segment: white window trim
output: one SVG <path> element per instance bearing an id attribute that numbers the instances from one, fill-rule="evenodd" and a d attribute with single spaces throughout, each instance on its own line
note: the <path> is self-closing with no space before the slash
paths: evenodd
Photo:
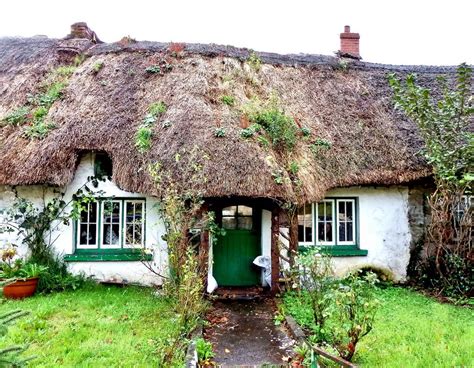
<path id="1" fill-rule="evenodd" d="M 332 225 L 332 237 L 333 241 L 319 241 L 318 237 L 319 231 L 319 220 L 317 204 L 325 202 L 326 203 L 331 203 L 333 216 L 335 214 L 335 200 L 333 199 L 325 199 L 315 204 L 315 209 L 314 216 L 316 223 L 316 231 L 315 244 L 319 246 L 333 246 L 336 244 L 335 241 L 335 229 L 336 225 L 334 217 L 333 218 Z"/>
<path id="2" fill-rule="evenodd" d="M 336 234 L 337 238 L 337 242 L 335 237 L 332 238 L 335 239 L 335 243 L 333 245 L 337 244 L 338 245 L 356 245 L 356 204 L 354 199 L 346 199 L 340 198 L 342 199 L 337 199 L 335 200 L 336 206 L 336 210 L 334 213 L 336 217 L 336 226 L 337 232 Z M 338 208 L 340 202 L 351 202 L 352 204 L 352 231 L 353 241 L 341 241 L 339 238 L 339 226 L 340 224 Z"/>
<path id="3" fill-rule="evenodd" d="M 311 203 L 311 210 L 312 228 L 312 237 L 313 241 L 308 241 L 298 242 L 299 245 L 306 246 L 313 245 L 314 243 L 315 238 L 315 234 L 317 234 L 315 231 L 316 224 L 314 223 L 315 205 L 314 203 Z M 303 222 L 303 229 L 305 226 L 305 222 Z M 305 239 L 306 238 L 306 234 L 304 234 Z M 304 213 L 304 215 L 305 217 L 306 213 Z"/>
<path id="4" fill-rule="evenodd" d="M 139 244 L 127 244 L 126 239 L 126 235 L 124 238 L 124 248 L 128 248 L 127 249 L 131 248 L 144 247 L 145 239 L 145 230 L 146 202 L 143 200 L 124 200 L 123 214 L 124 222 L 124 228 L 121 230 L 126 234 L 127 221 L 126 217 L 127 215 L 126 211 L 128 203 L 139 204 L 143 205 L 142 206 L 141 232 L 142 236 L 141 237 L 141 243 Z"/>
<path id="5" fill-rule="evenodd" d="M 97 203 L 96 208 L 96 223 L 95 221 L 96 229 L 96 235 L 95 244 L 82 244 L 80 243 L 81 235 L 80 233 L 81 229 L 81 223 L 80 217 L 77 223 L 76 235 L 77 241 L 76 248 L 79 249 L 98 249 L 98 230 L 97 232 L 99 225 L 99 206 Z M 90 218 L 89 209 L 92 204 L 93 203 L 88 203 L 88 207 L 87 209 L 88 213 L 87 218 L 88 229 L 90 224 L 89 219 Z"/>
<path id="6" fill-rule="evenodd" d="M 106 200 L 101 201 L 101 213 L 102 219 L 101 217 L 100 239 L 101 239 L 100 244 L 100 249 L 121 249 L 123 228 L 122 227 L 122 219 L 123 215 L 122 200 L 110 200 L 104 199 Z M 105 212 L 104 209 L 106 202 L 116 203 L 120 204 L 119 205 L 119 225 L 118 244 L 109 244 L 111 245 L 104 244 L 104 228 L 105 222 L 103 217 Z"/>

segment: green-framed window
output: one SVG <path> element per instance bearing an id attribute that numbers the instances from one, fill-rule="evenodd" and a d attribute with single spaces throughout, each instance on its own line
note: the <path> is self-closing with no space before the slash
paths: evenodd
<path id="1" fill-rule="evenodd" d="M 141 251 L 145 246 L 145 238 L 146 200 L 141 198 L 101 198 L 87 205 L 74 225 L 74 254 L 66 256 L 66 260 L 73 261 L 128 260 L 139 260 L 141 256 Z"/>
<path id="2" fill-rule="evenodd" d="M 303 249 L 307 247 L 316 245 L 334 255 L 366 255 L 367 251 L 359 249 L 359 222 L 358 197 L 329 197 L 319 202 L 302 206 L 298 211 L 298 236 L 299 246 Z"/>

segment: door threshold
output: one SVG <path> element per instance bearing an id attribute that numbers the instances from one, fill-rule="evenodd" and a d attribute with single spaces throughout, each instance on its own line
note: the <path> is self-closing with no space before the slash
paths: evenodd
<path id="1" fill-rule="evenodd" d="M 215 292 L 210 296 L 213 298 L 219 300 L 243 300 L 241 301 L 259 299 L 263 297 L 266 297 L 271 295 L 269 288 L 265 288 L 260 286 L 256 286 L 252 287 L 221 287 L 217 288 Z"/>

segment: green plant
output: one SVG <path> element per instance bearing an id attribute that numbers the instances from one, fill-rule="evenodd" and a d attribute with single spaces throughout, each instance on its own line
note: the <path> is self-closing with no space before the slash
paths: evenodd
<path id="1" fill-rule="evenodd" d="M 166 103 L 162 101 L 151 103 L 148 109 L 149 112 L 152 116 L 157 117 L 162 114 L 163 114 L 167 111 L 167 107 Z"/>
<path id="2" fill-rule="evenodd" d="M 311 129 L 308 127 L 302 127 L 301 130 L 302 135 L 305 137 L 307 137 L 311 135 Z"/>
<path id="3" fill-rule="evenodd" d="M 196 341 L 196 349 L 198 357 L 198 362 L 200 366 L 209 366 L 213 357 L 215 356 L 213 349 L 212 343 L 208 342 L 202 338 L 198 338 Z"/>
<path id="4" fill-rule="evenodd" d="M 219 127 L 214 129 L 214 136 L 219 138 L 220 137 L 225 137 L 226 133 L 226 132 L 225 128 L 221 127 Z"/>
<path id="5" fill-rule="evenodd" d="M 341 357 L 350 361 L 354 356 L 358 342 L 372 330 L 375 318 L 375 314 L 379 306 L 380 302 L 375 296 L 375 291 L 377 280 L 376 274 L 368 273 L 362 277 L 356 274 L 350 275 L 340 283 L 335 294 L 335 302 L 330 304 L 328 310 L 333 318 L 327 329 L 331 337 L 332 344 L 339 353 Z"/>
<path id="6" fill-rule="evenodd" d="M 39 267 L 29 267 L 24 272 L 32 274 L 38 272 L 42 273 L 39 284 L 39 290 L 46 292 L 55 290 L 56 286 L 53 282 L 72 278 L 63 260 L 54 254 L 53 245 L 58 238 L 52 236 L 61 224 L 69 224 L 71 220 L 77 219 L 85 204 L 95 200 L 94 195 L 101 195 L 100 191 L 95 193 L 88 187 L 91 182 L 96 188 L 99 179 L 90 177 L 86 183 L 77 190 L 70 201 L 66 202 L 61 195 L 53 198 L 39 207 L 35 206 L 32 202 L 23 198 L 16 198 L 12 206 L 4 210 L 0 211 L 2 222 L 0 222 L 0 233 L 13 232 L 22 239 L 22 243 L 28 247 L 29 255 L 26 263 L 36 263 Z M 48 267 L 47 271 L 40 266 Z"/>
<path id="7" fill-rule="evenodd" d="M 18 126 L 23 124 L 27 122 L 28 118 L 28 116 L 30 112 L 28 108 L 24 106 L 22 106 L 12 112 L 6 116 L 3 120 L 4 121 L 9 124 L 14 126 Z"/>
<path id="8" fill-rule="evenodd" d="M 256 71 L 260 71 L 262 62 L 261 58 L 257 55 L 255 51 L 251 51 L 247 59 L 248 64 Z"/>
<path id="9" fill-rule="evenodd" d="M 80 54 L 76 55 L 73 61 L 73 65 L 76 67 L 80 66 L 85 60 L 86 59 L 86 55 L 84 54 Z"/>
<path id="10" fill-rule="evenodd" d="M 276 184 L 281 185 L 284 183 L 284 174 L 283 170 L 279 169 L 272 172 L 272 176 Z"/>
<path id="11" fill-rule="evenodd" d="M 67 65 L 69 66 L 61 66 L 56 68 L 53 72 L 54 73 L 58 76 L 63 77 L 69 77 L 76 71 L 77 67 L 78 66 L 71 65 Z"/>
<path id="12" fill-rule="evenodd" d="M 220 227 L 216 222 L 216 217 L 215 212 L 211 211 L 207 211 L 207 217 L 206 221 L 210 236 L 213 245 L 219 244 L 218 243 L 219 238 L 226 235 L 226 231 L 225 229 Z"/>
<path id="13" fill-rule="evenodd" d="M 257 138 L 257 143 L 258 141 L 259 145 L 265 149 L 269 148 L 270 147 L 270 143 L 266 137 L 259 135 Z"/>
<path id="14" fill-rule="evenodd" d="M 147 151 L 151 148 L 151 142 L 153 134 L 151 127 L 150 127 L 146 125 L 142 124 L 138 129 L 135 135 L 135 145 L 140 153 L 143 153 Z"/>
<path id="15" fill-rule="evenodd" d="M 249 114 L 249 119 L 252 123 L 257 124 L 264 129 L 270 138 L 273 146 L 276 150 L 283 151 L 292 151 L 297 141 L 297 127 L 293 119 L 286 115 L 278 108 L 273 106 L 268 108 L 258 109 Z"/>
<path id="16" fill-rule="evenodd" d="M 49 132 L 57 127 L 56 124 L 50 122 L 40 121 L 36 122 L 36 121 L 31 125 L 26 127 L 24 131 L 24 135 L 29 138 L 32 139 L 43 139 L 47 136 Z"/>
<path id="17" fill-rule="evenodd" d="M 253 129 L 249 128 L 245 128 L 240 131 L 240 136 L 244 138 L 248 138 L 252 137 L 255 133 L 255 131 Z"/>
<path id="18" fill-rule="evenodd" d="M 152 65 L 150 66 L 145 69 L 146 72 L 152 74 L 163 74 L 171 71 L 172 69 L 172 65 L 165 62 L 162 62 L 159 66 L 158 64 Z"/>
<path id="19" fill-rule="evenodd" d="M 13 346 L 9 346 L 0 350 L 0 367 L 25 367 L 28 362 L 36 358 L 33 356 L 26 358 L 21 357 L 21 354 L 25 352 L 28 346 L 22 345 L 15 345 Z M 18 310 L 14 310 L 7 312 L 0 315 L 0 337 L 4 338 L 8 332 L 8 325 L 12 322 L 16 320 L 29 314 L 29 312 Z"/>
<path id="20" fill-rule="evenodd" d="M 232 96 L 228 95 L 224 95 L 220 97 L 221 102 L 226 105 L 230 106 L 234 106 L 235 102 L 235 98 Z"/>
<path id="21" fill-rule="evenodd" d="M 293 176 L 296 176 L 298 173 L 300 169 L 298 162 L 294 161 L 291 161 L 288 168 L 288 172 Z"/>
<path id="22" fill-rule="evenodd" d="M 317 138 L 310 146 L 311 151 L 316 155 L 320 153 L 322 151 L 328 150 L 331 148 L 331 144 L 328 140 L 321 138 Z"/>
<path id="23" fill-rule="evenodd" d="M 161 67 L 158 65 L 153 65 L 148 67 L 144 70 L 148 73 L 160 73 L 161 71 Z"/>
<path id="24" fill-rule="evenodd" d="M 102 61 L 97 61 L 92 67 L 92 72 L 95 74 L 99 73 L 99 71 L 103 69 L 104 65 L 104 62 Z"/>
<path id="25" fill-rule="evenodd" d="M 472 103 L 472 71 L 470 66 L 462 63 L 457 69 L 456 82 L 451 84 L 444 78 L 438 78 L 438 90 L 435 94 L 429 89 L 418 84 L 415 74 L 408 75 L 404 83 L 393 74 L 389 75 L 389 83 L 394 93 L 395 108 L 403 110 L 417 125 L 425 144 L 423 151 L 425 158 L 432 167 L 436 190 L 428 199 L 431 217 L 426 233 L 426 242 L 425 247 L 427 256 L 420 260 L 419 268 L 422 274 L 428 274 L 435 279 L 432 284 L 443 292 L 460 292 L 469 288 L 452 286 L 458 285 L 459 274 L 451 273 L 452 260 L 456 259 L 469 265 L 472 251 L 472 211 L 466 210 L 459 219 L 454 216 L 463 195 L 472 193 L 474 145 L 474 135 L 471 128 L 474 111 Z M 468 272 L 461 279 L 470 278 L 469 266 L 457 269 L 463 269 Z M 431 260 L 434 265 L 434 273 L 430 268 Z"/>

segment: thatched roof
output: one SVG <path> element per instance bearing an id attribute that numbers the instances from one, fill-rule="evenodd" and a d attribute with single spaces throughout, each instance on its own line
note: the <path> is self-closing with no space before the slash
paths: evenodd
<path id="1" fill-rule="evenodd" d="M 246 62 L 250 54 L 248 50 L 212 45 L 175 45 L 146 42 L 93 45 L 86 40 L 57 40 L 45 38 L 0 38 L 0 119 L 26 103 L 28 95 L 36 93 L 49 72 L 58 66 L 70 63 L 75 55 L 83 53 L 86 57 L 70 78 L 63 98 L 55 102 L 49 110 L 48 119 L 58 125 L 43 140 L 31 140 L 23 136 L 23 126 L 0 126 L 0 184 L 9 185 L 46 184 L 62 186 L 70 182 L 74 174 L 80 154 L 86 151 L 105 151 L 112 157 L 114 167 L 113 179 L 120 188 L 128 191 L 155 194 L 158 190 L 149 176 L 147 166 L 159 160 L 179 180 L 186 183 L 181 165 L 175 158 L 185 148 L 197 147 L 209 157 L 203 161 L 203 175 L 208 179 L 202 189 L 207 197 L 240 196 L 319 200 L 329 188 L 365 184 L 384 185 L 404 183 L 429 176 L 430 169 L 418 153 L 422 145 L 415 126 L 394 110 L 391 94 L 386 77 L 388 72 L 406 73 L 416 71 L 424 83 L 430 85 L 438 74 L 451 73 L 456 69 L 449 67 L 402 67 L 355 62 L 347 66 L 335 57 L 311 55 L 282 55 L 258 53 L 263 63 L 258 71 Z M 284 177 L 289 176 L 279 152 L 260 146 L 255 138 L 240 138 L 242 109 L 252 98 L 267 100 L 276 95 L 280 105 L 299 125 L 311 128 L 311 139 L 324 139 L 332 144 L 328 151 L 315 154 L 310 150 L 308 141 L 300 137 L 290 159 L 299 163 L 301 184 L 295 186 L 285 179 L 281 185 L 275 182 L 275 172 L 282 168 Z M 139 153 L 135 146 L 134 136 L 145 115 L 150 103 L 163 100 L 169 108 L 160 119 L 171 121 L 171 127 L 154 124 L 152 147 L 149 152 Z M 160 64 L 173 67 L 162 74 L 145 72 L 147 67 Z M 229 106 L 219 101 L 222 94 L 235 97 L 235 106 Z M 214 129 L 220 126 L 226 129 L 226 137 L 214 137 Z"/>

